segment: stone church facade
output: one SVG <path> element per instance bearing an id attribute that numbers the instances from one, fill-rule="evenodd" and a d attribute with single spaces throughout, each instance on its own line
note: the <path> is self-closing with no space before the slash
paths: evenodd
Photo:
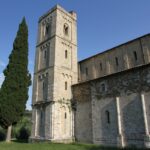
<path id="1" fill-rule="evenodd" d="M 36 49 L 35 68 L 34 72 L 33 91 L 32 106 L 33 110 L 32 119 L 32 131 L 31 140 L 45 140 L 57 142 L 71 142 L 75 140 L 79 142 L 85 142 L 111 146 L 118 146 L 123 147 L 127 146 L 150 147 L 150 34 L 148 34 L 113 48 L 79 62 L 77 60 L 77 17 L 75 11 L 68 12 L 58 5 L 57 5 L 39 19 L 38 28 L 38 37 Z"/>

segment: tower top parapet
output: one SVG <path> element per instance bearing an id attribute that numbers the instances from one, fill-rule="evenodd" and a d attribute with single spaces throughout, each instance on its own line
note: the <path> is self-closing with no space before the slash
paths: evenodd
<path id="1" fill-rule="evenodd" d="M 68 16 L 74 19 L 75 21 L 77 18 L 77 16 L 75 12 L 74 11 L 70 11 L 70 12 L 66 10 L 58 4 L 56 5 L 52 8 L 39 18 L 39 22 L 46 17 L 51 13 L 57 10 L 59 10 L 64 13 Z"/>

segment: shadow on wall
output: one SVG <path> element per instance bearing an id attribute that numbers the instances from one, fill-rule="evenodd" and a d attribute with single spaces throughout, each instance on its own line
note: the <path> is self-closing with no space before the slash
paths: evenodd
<path id="1" fill-rule="evenodd" d="M 111 99 L 109 103 L 103 107 L 103 109 L 101 111 L 101 116 L 100 120 L 101 124 L 101 141 L 106 145 L 117 145 L 118 132 L 117 115 L 116 101 L 113 99 Z"/>
<path id="2" fill-rule="evenodd" d="M 124 133 L 126 145 L 130 146 L 131 145 L 140 145 L 144 147 L 144 137 L 145 133 L 144 120 L 142 108 L 142 104 L 141 100 L 140 95 L 136 94 L 131 94 L 133 95 L 127 96 L 121 101 L 126 103 L 122 110 L 123 130 Z"/>

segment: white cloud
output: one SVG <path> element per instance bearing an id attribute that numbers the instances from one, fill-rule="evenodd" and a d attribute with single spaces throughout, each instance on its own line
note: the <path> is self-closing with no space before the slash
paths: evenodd
<path id="1" fill-rule="evenodd" d="M 4 80 L 4 76 L 2 72 L 0 75 L 0 88 Z"/>
<path id="2" fill-rule="evenodd" d="M 1 67 L 5 67 L 6 66 L 5 61 L 4 63 L 1 59 L 0 61 L 0 65 Z"/>

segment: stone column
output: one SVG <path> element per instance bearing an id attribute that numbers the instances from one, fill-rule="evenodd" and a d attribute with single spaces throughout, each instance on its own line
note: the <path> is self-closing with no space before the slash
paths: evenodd
<path id="1" fill-rule="evenodd" d="M 144 120 L 145 132 L 146 136 L 145 137 L 145 146 L 148 148 L 150 148 L 150 137 L 148 125 L 148 122 L 146 110 L 145 97 L 145 95 L 143 94 L 141 94 L 142 107 Z"/>
<path id="2" fill-rule="evenodd" d="M 118 127 L 118 131 L 119 135 L 118 140 L 118 146 L 123 147 L 125 147 L 124 136 L 123 137 L 122 125 L 121 121 L 122 119 L 120 107 L 120 98 L 118 97 L 116 97 L 116 101 L 117 113 Z"/>

